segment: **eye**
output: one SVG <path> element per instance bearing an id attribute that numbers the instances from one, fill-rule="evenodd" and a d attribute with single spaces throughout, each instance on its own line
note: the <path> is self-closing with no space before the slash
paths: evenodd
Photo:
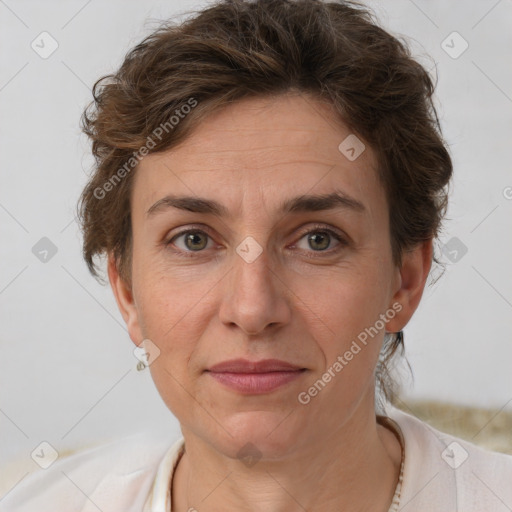
<path id="1" fill-rule="evenodd" d="M 295 245 L 301 249 L 308 250 L 313 249 L 314 252 L 326 252 L 330 253 L 335 252 L 342 247 L 348 245 L 342 236 L 336 232 L 328 228 L 322 226 L 318 226 L 302 234 L 299 242 Z M 306 247 L 300 247 L 300 241 L 305 239 Z M 336 243 L 334 249 L 330 249 L 333 244 L 333 239 Z"/>
<path id="2" fill-rule="evenodd" d="M 167 246 L 174 245 L 180 250 L 176 252 L 200 252 L 206 248 L 210 237 L 205 231 L 197 229 L 189 229 L 181 232 L 172 237 L 166 244 Z M 183 246 L 175 241 L 182 239 Z"/>
<path id="3" fill-rule="evenodd" d="M 324 252 L 328 254 L 334 253 L 349 244 L 340 234 L 333 230 L 324 226 L 317 226 L 302 233 L 298 242 L 292 246 L 305 251 L 319 253 Z M 193 253 L 200 253 L 209 248 L 213 245 L 213 241 L 210 235 L 204 229 L 190 228 L 177 233 L 164 244 L 169 247 L 179 256 L 193 256 Z M 336 247 L 332 248 L 333 244 Z"/>

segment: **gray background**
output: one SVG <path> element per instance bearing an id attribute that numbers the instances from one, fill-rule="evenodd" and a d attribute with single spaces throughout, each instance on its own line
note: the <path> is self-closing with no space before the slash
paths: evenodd
<path id="1" fill-rule="evenodd" d="M 192 1 L 24 1 L 0 0 L 0 173 L 0 349 L 0 458 L 6 463 L 0 496 L 37 467 L 29 455 L 42 440 L 51 443 L 59 452 L 146 429 L 169 429 L 171 439 L 179 436 L 179 426 L 155 391 L 148 371 L 138 372 L 131 342 L 109 287 L 101 287 L 88 273 L 81 256 L 80 235 L 74 217 L 75 203 L 93 162 L 85 136 L 79 134 L 78 122 L 95 80 L 119 66 L 125 53 L 156 26 L 147 19 L 162 19 L 206 4 Z M 455 169 L 450 208 L 441 241 L 448 249 L 442 258 L 447 270 L 437 283 L 425 291 L 421 305 L 404 332 L 408 355 L 416 381 L 406 381 L 406 400 L 426 398 L 512 410 L 512 284 L 510 266 L 512 251 L 512 174 L 511 170 L 512 110 L 512 0 L 459 2 L 395 0 L 384 2 L 369 2 L 386 29 L 409 38 L 415 56 L 438 76 L 437 96 L 443 131 L 451 148 Z M 455 30 L 470 44 L 467 50 L 455 59 L 446 53 L 441 44 Z M 30 46 L 46 30 L 59 43 L 56 51 L 44 60 Z M 39 260 L 31 250 L 44 237 L 48 237 L 58 250 L 46 263 Z M 461 41 L 451 35 L 446 42 L 459 52 Z"/>

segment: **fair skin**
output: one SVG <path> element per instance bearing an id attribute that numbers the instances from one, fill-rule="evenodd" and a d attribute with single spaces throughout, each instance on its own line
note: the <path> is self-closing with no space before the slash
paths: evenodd
<path id="1" fill-rule="evenodd" d="M 355 511 L 388 512 L 399 474 L 401 450 L 395 435 L 375 421 L 374 372 L 385 332 L 397 332 L 406 325 L 420 302 L 432 259 L 432 242 L 426 242 L 405 253 L 401 269 L 392 262 L 387 200 L 376 173 L 376 158 L 370 146 L 354 161 L 349 161 L 337 147 L 351 132 L 324 103 L 304 94 L 289 94 L 271 98 L 246 99 L 209 116 L 179 147 L 145 157 L 137 169 L 132 194 L 133 251 L 131 285 L 121 279 L 112 256 L 107 269 L 115 297 L 135 345 L 148 338 L 162 351 L 150 367 L 154 382 L 165 403 L 180 422 L 187 449 L 176 469 L 172 489 L 172 510 L 278 512 L 305 510 L 314 512 Z M 276 358 L 307 368 L 299 378 L 269 393 L 247 396 L 216 381 L 205 370 L 214 364 L 237 357 L 253 360 Z M 396 303 L 402 308 L 307 405 L 298 402 L 298 394 L 308 390 L 365 329 Z M 327 194 L 335 191 L 349 195 L 364 205 L 363 211 L 338 206 L 327 210 L 280 213 L 281 203 L 297 196 Z M 213 199 L 225 207 L 227 214 L 199 213 L 168 207 L 146 214 L 152 205 L 169 194 Z M 235 251 L 247 236 L 254 237 L 263 252 L 250 264 Z M 247 466 L 237 453 L 248 443 L 259 453 L 259 461 Z M 197 230 L 192 242 L 177 232 L 190 228 Z M 339 243 L 325 228 L 340 234 L 347 243 Z"/>

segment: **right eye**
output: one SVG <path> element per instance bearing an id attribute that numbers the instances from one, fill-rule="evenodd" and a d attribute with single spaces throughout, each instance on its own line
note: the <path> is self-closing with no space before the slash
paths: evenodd
<path id="1" fill-rule="evenodd" d="M 195 252 L 202 252 L 208 245 L 208 241 L 212 241 L 209 235 L 205 231 L 197 229 L 188 229 L 175 234 L 166 244 L 166 246 L 176 246 L 179 250 L 174 252 L 181 253 L 181 255 L 191 256 Z M 176 242 L 182 239 L 181 246 Z"/>

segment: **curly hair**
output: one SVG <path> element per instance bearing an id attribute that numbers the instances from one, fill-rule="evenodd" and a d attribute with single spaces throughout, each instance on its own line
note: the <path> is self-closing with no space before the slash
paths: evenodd
<path id="1" fill-rule="evenodd" d="M 420 243 L 437 237 L 447 208 L 449 183 L 452 173 L 452 162 L 444 140 L 433 100 L 434 85 L 428 72 L 412 56 L 406 41 L 401 40 L 379 27 L 372 12 L 357 1 L 326 2 L 319 0 L 221 0 L 179 23 L 166 20 L 157 29 L 128 52 L 119 70 L 97 80 L 93 88 L 93 100 L 82 113 L 81 128 L 91 140 L 95 166 L 78 202 L 78 215 L 83 235 L 83 255 L 91 273 L 100 281 L 96 257 L 113 254 L 122 278 L 131 284 L 131 260 L 132 242 L 130 198 L 134 175 L 141 155 L 170 149 L 182 141 L 211 113 L 244 98 L 283 94 L 291 90 L 307 93 L 334 106 L 336 114 L 355 134 L 371 146 L 377 157 L 379 178 L 387 197 L 393 264 L 401 266 L 403 254 Z M 403 337 L 401 333 L 386 333 L 376 373 L 376 385 L 387 401 L 396 395 L 395 383 L 389 372 L 391 360 L 400 347 L 403 355 Z M 185 111 L 183 105 L 191 104 L 196 102 L 176 124 L 168 123 L 171 117 Z"/>

